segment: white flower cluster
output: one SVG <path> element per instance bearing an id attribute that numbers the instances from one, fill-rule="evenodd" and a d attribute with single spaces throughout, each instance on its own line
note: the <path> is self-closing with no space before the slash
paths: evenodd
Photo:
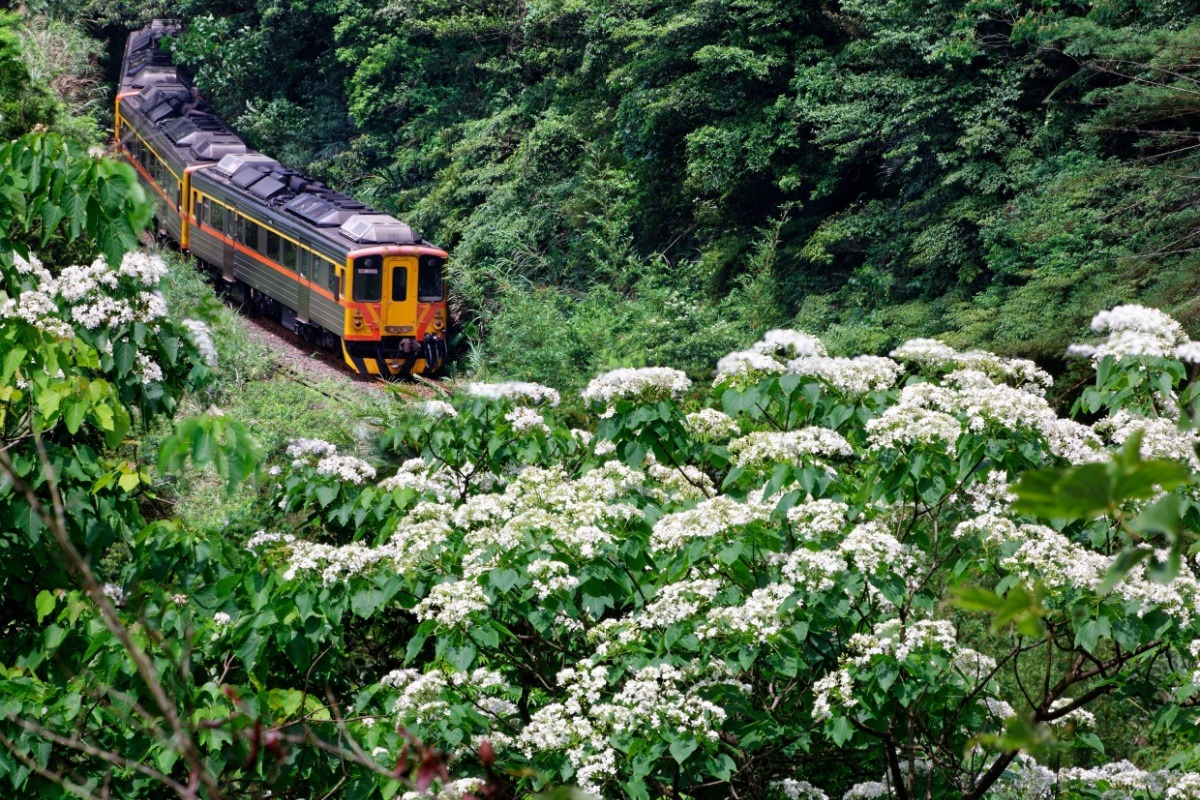
<path id="1" fill-rule="evenodd" d="M 796 534 L 801 540 L 820 543 L 825 539 L 840 533 L 846 522 L 846 518 L 849 508 L 845 503 L 828 499 L 818 499 L 797 504 L 787 511 L 787 519 Z"/>
<path id="2" fill-rule="evenodd" d="M 505 400 L 518 404 L 527 403 L 536 405 L 545 404 L 554 407 L 560 403 L 560 395 L 556 390 L 537 383 L 512 381 L 511 382 L 489 383 L 474 382 L 468 385 L 466 389 L 468 395 L 489 400 Z"/>
<path id="3" fill-rule="evenodd" d="M 569 565 L 561 561 L 549 559 L 538 559 L 527 566 L 527 573 L 531 579 L 539 599 L 544 601 L 553 594 L 572 592 L 579 584 L 579 580 L 571 575 Z"/>
<path id="4" fill-rule="evenodd" d="M 847 570 L 847 562 L 840 552 L 826 551 L 814 551 L 801 547 L 794 551 L 788 558 L 783 568 L 783 574 L 790 582 L 793 588 L 808 593 L 830 591 L 836 584 L 836 578 Z"/>
<path id="5" fill-rule="evenodd" d="M 952 363 L 957 353 L 955 349 L 937 339 L 915 338 L 905 342 L 890 352 L 890 356 L 898 361 L 915 363 L 919 368 L 938 368 Z"/>
<path id="6" fill-rule="evenodd" d="M 475 796 L 484 786 L 484 781 L 479 778 L 460 778 L 440 786 L 436 792 L 426 791 L 408 791 L 401 795 L 401 800 L 461 800 Z"/>
<path id="7" fill-rule="evenodd" d="M 689 432 L 698 439 L 708 442 L 721 442 L 726 441 L 740 432 L 737 422 L 730 416 L 716 409 L 706 408 L 699 411 L 687 414 L 685 418 L 685 424 Z"/>
<path id="8" fill-rule="evenodd" d="M 652 453 L 647 455 L 645 465 L 646 476 L 654 485 L 647 487 L 648 494 L 660 502 L 665 503 L 672 499 L 681 501 L 705 499 L 715 493 L 716 489 L 712 479 L 699 468 L 687 464 L 672 468 L 657 463 Z"/>
<path id="9" fill-rule="evenodd" d="M 478 612 L 486 611 L 489 606 L 489 600 L 483 589 L 473 581 L 452 581 L 434 585 L 426 597 L 414 608 L 414 613 L 420 621 L 431 619 L 448 628 L 460 627 Z"/>
<path id="10" fill-rule="evenodd" d="M 125 254 L 117 271 L 120 275 L 133 278 L 148 287 L 155 287 L 169 272 L 164 261 L 161 257 L 141 251 L 133 251 Z M 98 261 L 103 264 L 104 260 L 102 256 Z"/>
<path id="11" fill-rule="evenodd" d="M 337 478 L 342 481 L 357 484 L 361 484 L 375 478 L 376 474 L 375 468 L 363 460 L 353 456 L 329 455 L 320 460 L 315 467 L 318 475 Z"/>
<path id="12" fill-rule="evenodd" d="M 720 536 L 754 523 L 766 521 L 770 517 L 771 507 L 753 502 L 740 502 L 723 494 L 701 502 L 693 508 L 665 515 L 655 523 L 650 542 L 652 551 L 680 549 L 696 539 L 708 539 Z"/>
<path id="13" fill-rule="evenodd" d="M 150 357 L 144 353 L 139 352 L 136 357 L 137 365 L 135 371 L 140 377 L 142 385 L 146 385 L 163 380 L 163 373 L 161 367 Z"/>
<path id="14" fill-rule="evenodd" d="M 953 457 L 957 451 L 957 442 L 963 431 L 961 423 L 954 416 L 914 403 L 906 403 L 902 402 L 888 408 L 879 416 L 867 422 L 866 428 L 872 450 L 887 449 L 897 449 L 904 450 L 916 445 L 940 447 Z"/>
<path id="15" fill-rule="evenodd" d="M 943 667 L 943 680 L 958 682 L 965 690 L 972 691 L 995 665 L 994 661 L 972 650 L 959 646 L 953 624 L 943 620 L 921 620 L 906 622 L 896 619 L 887 619 L 878 623 L 870 633 L 855 633 L 847 644 L 848 656 L 844 658 L 839 669 L 827 673 L 814 686 L 815 695 L 813 717 L 818 721 L 829 719 L 836 707 L 851 708 L 859 704 L 854 695 L 857 675 L 873 675 L 881 658 L 901 664 L 915 657 L 937 657 L 929 659 L 936 665 L 946 664 L 949 656 L 949 668 Z"/>
<path id="16" fill-rule="evenodd" d="M 705 606 L 711 603 L 720 591 L 723 585 L 720 580 L 692 577 L 687 580 L 662 586 L 654 598 L 634 619 L 637 626 L 646 629 L 659 629 L 692 618 Z"/>
<path id="17" fill-rule="evenodd" d="M 894 386 L 903 373 L 901 365 L 889 358 L 865 355 L 852 358 L 808 357 L 795 359 L 787 363 L 786 370 L 793 374 L 814 376 L 829 384 L 834 390 L 846 396 L 857 397 L 873 392 L 884 391 Z"/>
<path id="18" fill-rule="evenodd" d="M 1082 592 L 1091 592 L 1099 589 L 1115 559 L 1093 550 L 1044 525 L 1018 525 L 993 512 L 959 524 L 954 537 L 978 536 L 984 544 L 1012 552 L 999 560 L 1001 568 L 1024 579 L 1030 585 L 1040 582 L 1056 595 L 1066 597 Z M 1169 583 L 1158 583 L 1150 577 L 1144 562 L 1132 568 L 1112 589 L 1112 593 L 1133 609 L 1140 618 L 1153 609 L 1160 610 L 1183 625 L 1191 624 L 1200 605 L 1200 583 L 1185 569 Z M 1161 560 L 1166 558 L 1166 552 L 1155 556 Z"/>
<path id="19" fill-rule="evenodd" d="M 385 544 L 376 547 L 355 543 L 339 546 L 289 539 L 280 541 L 287 546 L 283 555 L 286 563 L 284 580 L 292 580 L 302 573 L 318 572 L 326 584 L 360 575 L 385 564 L 402 573 L 410 574 L 436 557 L 451 534 L 451 528 L 444 519 L 445 507 L 430 503 L 420 503 L 398 525 L 396 531 Z"/>
<path id="20" fill-rule="evenodd" d="M 391 671 L 380 679 L 379 683 L 383 686 L 400 690 L 400 694 L 393 707 L 392 711 L 402 723 L 415 724 L 428 724 L 441 718 L 449 705 L 442 695 L 450 683 L 445 674 L 435 671 L 423 673 L 415 669 L 400 669 Z"/>
<path id="21" fill-rule="evenodd" d="M 520 434 L 528 433 L 534 430 L 550 431 L 542 415 L 533 409 L 524 406 L 520 406 L 505 414 L 505 419 L 512 427 L 514 432 Z"/>
<path id="22" fill-rule="evenodd" d="M 807 459 L 821 466 L 826 466 L 821 458 L 848 457 L 853 455 L 853 449 L 845 438 L 833 430 L 817 427 L 808 427 L 797 430 L 784 432 L 766 431 L 756 431 L 734 440 L 728 446 L 731 454 L 735 455 L 737 465 L 749 469 L 769 469 L 779 463 L 800 463 Z"/>
<path id="23" fill-rule="evenodd" d="M 960 352 L 939 340 L 918 338 L 907 341 L 890 353 L 893 359 L 914 364 L 919 369 L 925 371 L 954 371 L 967 370 L 982 373 L 994 381 L 1009 384 L 1035 394 L 1043 394 L 1053 383 L 1049 374 L 1027 359 L 1004 358 L 984 351 L 972 351 Z"/>
<path id="24" fill-rule="evenodd" d="M 1129 303 L 1099 312 L 1092 320 L 1092 329 L 1099 334 L 1107 333 L 1108 338 L 1098 346 L 1074 344 L 1067 349 L 1068 356 L 1089 357 L 1097 361 L 1107 356 L 1118 359 L 1134 357 L 1175 358 L 1190 360 L 1198 353 L 1177 321 L 1159 310 Z"/>
<path id="25" fill-rule="evenodd" d="M 1066 788 L 1088 788 L 1100 785 L 1106 786 L 1109 792 L 1104 795 L 1125 797 L 1151 795 L 1164 795 L 1183 775 L 1165 770 L 1151 771 L 1143 770 L 1125 759 L 1089 768 L 1065 768 L 1059 771 L 1058 776 L 1059 782 Z"/>
<path id="26" fill-rule="evenodd" d="M 1095 424 L 1095 429 L 1105 433 L 1114 444 L 1122 445 L 1137 431 L 1142 431 L 1143 437 L 1138 451 L 1143 459 L 1166 459 L 1183 461 L 1194 470 L 1200 470 L 1200 462 L 1195 449 L 1200 443 L 1200 432 L 1180 428 L 1174 420 L 1161 418 L 1152 418 L 1137 416 L 1126 410 L 1121 410 Z"/>
<path id="27" fill-rule="evenodd" d="M 303 438 L 290 442 L 285 454 L 291 458 L 293 468 L 314 466 L 318 475 L 337 478 L 342 481 L 358 485 L 375 478 L 376 474 L 375 468 L 363 460 L 353 456 L 338 455 L 336 445 L 320 439 Z"/>
<path id="28" fill-rule="evenodd" d="M 418 494 L 427 494 L 432 496 L 439 502 L 444 502 L 455 490 L 455 477 L 449 471 L 437 469 L 427 464 L 420 458 L 413 458 L 405 461 L 395 474 L 379 482 L 378 487 L 386 491 L 393 491 L 401 489 L 411 489 Z"/>
<path id="29" fill-rule="evenodd" d="M 280 544 L 289 545 L 296 541 L 295 535 L 261 530 L 252 535 L 246 544 L 246 548 L 252 552 L 256 552 L 265 547 L 272 545 Z"/>
<path id="30" fill-rule="evenodd" d="M 768 584 L 753 591 L 741 605 L 716 608 L 707 613 L 707 624 L 698 627 L 696 633 L 702 639 L 724 635 L 747 636 L 757 642 L 762 642 L 778 635 L 790 620 L 784 610 L 784 604 L 796 593 L 796 587 L 788 582 Z M 799 602 L 791 607 L 798 607 Z"/>
<path id="31" fill-rule="evenodd" d="M 182 324 L 188 331 L 188 337 L 208 366 L 215 368 L 218 364 L 218 353 L 209 328 L 203 321 L 192 319 L 185 319 Z"/>
<path id="32" fill-rule="evenodd" d="M 884 781 L 868 781 L 855 784 L 843 794 L 842 800 L 876 800 L 876 798 L 885 798 L 895 796 L 888 783 Z"/>
<path id="33" fill-rule="evenodd" d="M 57 316 L 58 308 L 54 300 L 52 292 L 40 289 L 27 289 L 16 298 L 4 299 L 0 304 L 0 319 L 13 319 L 20 320 L 60 340 L 70 339 L 74 334 L 73 327 Z"/>
<path id="34" fill-rule="evenodd" d="M 1010 491 L 1009 478 L 1007 472 L 995 470 L 986 473 L 982 479 L 968 486 L 965 492 L 970 499 L 972 508 L 977 514 L 1001 513 L 1018 497 Z"/>
<path id="35" fill-rule="evenodd" d="M 769 355 L 790 358 L 823 357 L 827 355 L 827 350 L 819 338 L 802 331 L 783 329 L 775 329 L 767 332 L 760 341 L 753 345 L 752 351 Z"/>
<path id="36" fill-rule="evenodd" d="M 716 741 L 721 724 L 727 715 L 723 708 L 705 699 L 699 692 L 709 685 L 734 682 L 711 665 L 702 679 L 698 674 L 700 667 L 679 668 L 669 664 L 656 664 L 642 667 L 614 691 L 609 688 L 609 668 L 586 661 L 559 673 L 556 682 L 566 690 L 566 701 L 547 704 L 533 713 L 529 722 L 517 737 L 516 743 L 528 758 L 541 751 L 563 751 L 576 770 L 576 780 L 585 791 L 601 795 L 604 783 L 616 775 L 616 755 L 610 743 L 612 737 L 645 736 L 653 732 L 690 736 L 698 740 Z"/>
<path id="37" fill-rule="evenodd" d="M 788 800 L 828 800 L 826 793 L 808 782 L 788 778 L 774 784 L 775 788 Z"/>
<path id="38" fill-rule="evenodd" d="M 716 373 L 713 384 L 715 386 L 726 383 L 737 384 L 752 384 L 770 375 L 785 373 L 785 365 L 769 355 L 752 350 L 733 352 L 721 358 L 716 365 Z"/>
<path id="39" fill-rule="evenodd" d="M 337 450 L 336 446 L 321 439 L 309 438 L 302 438 L 290 442 L 286 450 L 286 455 L 293 459 L 292 466 L 297 468 L 305 466 L 313 459 L 336 454 Z"/>
<path id="40" fill-rule="evenodd" d="M 71 266 L 64 268 L 58 278 L 53 277 L 35 257 L 27 260 L 15 255 L 14 261 L 17 271 L 32 278 L 33 282 L 18 289 L 15 297 L 6 297 L 0 292 L 0 319 L 18 319 L 59 339 L 70 339 L 75 333 L 68 319 L 89 330 L 113 329 L 136 322 L 142 322 L 157 330 L 159 321 L 166 316 L 167 308 L 162 296 L 144 289 L 155 287 L 166 270 L 160 258 L 139 253 L 128 253 L 119 269 L 112 269 L 102 256 L 88 266 Z M 126 278 L 127 299 L 116 296 L 122 277 Z"/>
<path id="41" fill-rule="evenodd" d="M 453 418 L 459 416 L 456 410 L 449 402 L 438 400 L 428 400 L 421 403 L 418 408 L 422 415 L 435 419 L 445 417 Z"/>
<path id="42" fill-rule="evenodd" d="M 634 368 L 615 369 L 592 379 L 580 395 L 586 404 L 609 405 L 617 400 L 624 399 L 649 402 L 678 397 L 690 389 L 692 383 L 682 371 L 664 367 Z"/>
<path id="43" fill-rule="evenodd" d="M 988 375 L 973 369 L 958 369 L 944 376 L 945 385 L 930 383 L 913 384 L 901 390 L 897 403 L 865 425 L 873 448 L 900 448 L 917 444 L 940 446 L 954 455 L 958 438 L 964 430 L 979 433 L 989 430 L 1035 432 L 1045 440 L 1051 452 L 1076 464 L 1104 458 L 1099 438 L 1087 427 L 1058 417 L 1043 397 L 1036 393 L 994 382 Z"/>
<path id="44" fill-rule="evenodd" d="M 1081 706 L 1051 720 L 1056 725 L 1071 725 L 1081 727 L 1094 727 L 1096 723 L 1095 715 Z M 1070 698 L 1063 697 L 1056 700 L 1052 703 L 1049 709 L 1051 713 L 1057 712 L 1071 705 L 1074 701 Z"/>

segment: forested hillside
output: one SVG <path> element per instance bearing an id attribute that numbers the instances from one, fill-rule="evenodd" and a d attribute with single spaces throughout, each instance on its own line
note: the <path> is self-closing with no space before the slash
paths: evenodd
<path id="1" fill-rule="evenodd" d="M 452 252 L 460 313 L 477 348 L 473 365 L 576 385 L 597 368 L 622 363 L 680 363 L 699 374 L 731 344 L 745 344 L 770 325 L 790 323 L 825 332 L 834 349 L 881 351 L 912 335 L 952 331 L 953 342 L 1050 359 L 1061 356 L 1061 341 L 1100 308 L 1135 297 L 1169 307 L 1190 323 L 1194 288 L 1200 12 L 1187 0 L 820 2 L 816 0 L 525 1 L 390 0 L 129 3 L 37 0 L 31 7 L 93 22 L 98 34 L 120 40 L 124 26 L 167 12 L 192 23 L 177 49 L 219 108 L 260 146 L 415 223 Z"/>

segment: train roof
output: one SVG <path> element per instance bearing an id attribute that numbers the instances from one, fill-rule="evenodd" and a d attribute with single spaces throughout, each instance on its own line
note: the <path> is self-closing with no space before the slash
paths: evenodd
<path id="1" fill-rule="evenodd" d="M 268 209 L 342 252 L 370 245 L 429 245 L 408 224 L 374 209 L 251 148 L 201 97 L 186 71 L 174 65 L 170 53 L 159 47 L 162 39 L 179 33 L 182 28 L 178 21 L 158 19 L 146 27 L 130 33 L 123 66 L 120 97 L 124 113 L 135 112 L 141 125 L 153 128 L 158 145 L 171 147 L 168 155 L 184 167 L 206 167 L 192 176 L 198 183 L 214 183 L 242 201 Z"/>

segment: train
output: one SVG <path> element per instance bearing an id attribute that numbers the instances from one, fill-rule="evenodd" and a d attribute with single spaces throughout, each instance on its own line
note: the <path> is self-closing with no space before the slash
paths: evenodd
<path id="1" fill-rule="evenodd" d="M 156 229 L 205 267 L 222 291 L 315 345 L 340 352 L 352 371 L 389 379 L 437 373 L 447 358 L 446 252 L 423 239 L 412 227 L 302 174 L 251 148 L 204 100 L 187 74 L 161 45 L 163 38 L 179 34 L 180 22 L 161 19 L 129 34 L 113 116 L 116 154 L 131 164 L 156 206 Z"/>

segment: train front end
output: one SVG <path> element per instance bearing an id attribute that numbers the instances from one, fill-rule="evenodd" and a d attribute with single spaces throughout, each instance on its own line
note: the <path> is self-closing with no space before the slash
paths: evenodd
<path id="1" fill-rule="evenodd" d="M 388 378 L 405 378 L 415 375 L 432 375 L 442 367 L 447 357 L 446 337 L 448 320 L 445 279 L 446 252 L 423 243 L 415 246 L 388 246 L 355 250 L 349 254 L 344 274 L 347 279 L 343 349 L 346 362 L 356 372 Z"/>

